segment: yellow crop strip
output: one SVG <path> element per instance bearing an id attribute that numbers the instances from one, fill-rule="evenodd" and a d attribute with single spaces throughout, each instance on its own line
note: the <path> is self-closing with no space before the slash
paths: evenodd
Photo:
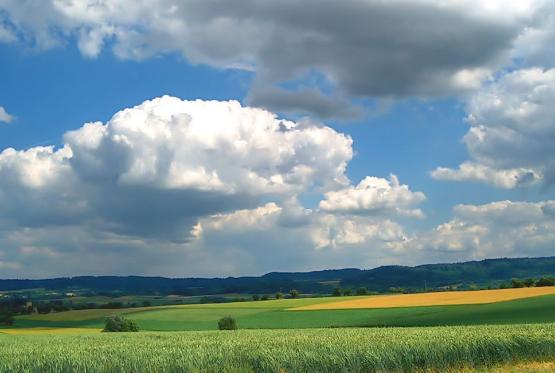
<path id="1" fill-rule="evenodd" d="M 502 289 L 494 290 L 464 291 L 439 292 L 410 294 L 388 295 L 374 296 L 335 302 L 309 305 L 300 307 L 290 308 L 288 310 L 320 310 L 343 309 L 380 308 L 409 307 L 424 306 L 447 305 L 480 304 L 499 302 L 545 295 L 555 294 L 555 287 L 536 287 L 531 288 Z"/>
<path id="2" fill-rule="evenodd" d="M 61 334 L 76 334 L 80 335 L 85 334 L 98 333 L 102 330 L 98 329 L 86 328 L 53 328 L 37 327 L 35 328 L 12 328 L 0 329 L 0 334 L 17 335 L 31 335 L 54 334 L 58 335 Z"/>

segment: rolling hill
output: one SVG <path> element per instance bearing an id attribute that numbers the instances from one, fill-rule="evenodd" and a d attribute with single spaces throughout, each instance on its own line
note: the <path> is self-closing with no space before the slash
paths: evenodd
<path id="1" fill-rule="evenodd" d="M 326 270 L 307 272 L 273 272 L 257 277 L 199 278 L 178 278 L 127 276 L 83 276 L 48 279 L 10 279 L 0 280 L 0 291 L 8 291 L 37 288 L 68 291 L 75 289 L 86 289 L 99 293 L 118 292 L 128 294 L 166 294 L 199 295 L 238 293 L 273 293 L 279 291 L 286 292 L 294 288 L 304 293 L 329 294 L 335 286 L 354 289 L 363 286 L 372 291 L 381 292 L 393 288 L 401 288 L 412 291 L 452 286 L 464 288 L 472 284 L 483 286 L 491 285 L 496 286 L 513 278 L 536 278 L 544 276 L 555 276 L 555 256 L 541 258 L 507 258 L 444 264 L 429 264 L 412 267 L 404 266 L 384 266 L 367 270 L 351 269 Z"/>

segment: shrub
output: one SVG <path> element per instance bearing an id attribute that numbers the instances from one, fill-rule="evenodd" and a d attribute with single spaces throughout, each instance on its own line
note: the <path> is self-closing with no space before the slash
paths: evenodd
<path id="1" fill-rule="evenodd" d="M 366 295 L 368 294 L 368 290 L 364 287 L 359 287 L 356 292 L 356 295 L 360 296 L 362 295 Z"/>
<path id="2" fill-rule="evenodd" d="M 555 286 L 555 278 L 542 277 L 536 282 L 536 286 L 539 287 L 551 286 Z"/>
<path id="3" fill-rule="evenodd" d="M 260 299 L 259 295 L 256 295 L 256 294 L 252 296 L 252 300 L 255 301 L 259 301 Z"/>
<path id="4" fill-rule="evenodd" d="M 138 326 L 132 321 L 124 318 L 120 316 L 113 316 L 107 318 L 105 322 L 105 326 L 102 332 L 138 332 Z"/>
<path id="5" fill-rule="evenodd" d="M 275 298 L 278 299 L 284 298 L 283 297 L 283 293 L 282 292 L 278 292 L 275 294 Z"/>
<path id="6" fill-rule="evenodd" d="M 123 303 L 121 302 L 109 302 L 99 306 L 99 308 L 106 309 L 119 309 L 123 308 Z"/>
<path id="7" fill-rule="evenodd" d="M 47 314 L 51 312 L 52 308 L 51 304 L 49 303 L 38 303 L 36 307 L 38 313 L 41 314 Z"/>
<path id="8" fill-rule="evenodd" d="M 237 325 L 235 319 L 230 316 L 228 316 L 221 318 L 218 322 L 218 329 L 221 330 L 235 330 L 237 329 Z"/>
<path id="9" fill-rule="evenodd" d="M 264 301 L 269 300 L 269 296 L 267 295 L 262 295 L 261 300 Z"/>
<path id="10" fill-rule="evenodd" d="M 342 291 L 340 287 L 335 287 L 332 294 L 334 296 L 340 296 L 342 295 Z"/>
<path id="11" fill-rule="evenodd" d="M 294 299 L 299 297 L 299 292 L 297 290 L 293 289 L 292 289 L 289 294 L 290 294 L 291 298 L 293 298 Z"/>
<path id="12" fill-rule="evenodd" d="M 352 290 L 350 289 L 344 289 L 343 291 L 343 295 L 347 296 L 351 296 L 352 294 Z"/>

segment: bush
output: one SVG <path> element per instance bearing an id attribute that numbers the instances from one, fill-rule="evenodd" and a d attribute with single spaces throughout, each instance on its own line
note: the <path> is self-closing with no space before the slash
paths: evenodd
<path id="1" fill-rule="evenodd" d="M 275 294 L 275 298 L 277 299 L 281 299 L 283 298 L 283 294 L 282 292 L 278 292 Z"/>
<path id="2" fill-rule="evenodd" d="M 120 316 L 114 316 L 106 318 L 105 325 L 103 332 L 138 332 L 139 330 L 137 325 L 132 321 L 124 318 Z"/>
<path id="3" fill-rule="evenodd" d="M 340 287 L 335 287 L 332 294 L 334 296 L 340 296 L 342 295 L 342 291 Z"/>
<path id="4" fill-rule="evenodd" d="M 51 312 L 52 308 L 51 304 L 49 303 L 38 303 L 36 307 L 38 313 L 41 314 L 47 314 Z"/>
<path id="5" fill-rule="evenodd" d="M 294 299 L 299 297 L 299 292 L 297 290 L 293 289 L 292 289 L 289 294 L 290 294 L 290 297 Z"/>
<path id="6" fill-rule="evenodd" d="M 237 329 L 237 325 L 235 319 L 230 316 L 228 316 L 221 318 L 218 322 L 218 329 L 221 330 L 235 330 Z"/>
<path id="7" fill-rule="evenodd" d="M 368 294 L 368 290 L 364 287 L 359 287 L 356 292 L 356 295 L 360 296 L 362 295 L 366 295 Z"/>
<path id="8" fill-rule="evenodd" d="M 536 286 L 539 287 L 551 286 L 555 286 L 555 278 L 551 278 L 543 277 L 536 282 Z"/>
<path id="9" fill-rule="evenodd" d="M 254 301 L 258 301 L 260 300 L 260 296 L 255 294 L 255 295 L 252 296 L 252 300 Z"/>
<path id="10" fill-rule="evenodd" d="M 119 309 L 123 308 L 123 303 L 121 302 L 109 302 L 99 306 L 99 308 L 106 309 Z"/>
<path id="11" fill-rule="evenodd" d="M 351 296 L 352 294 L 352 290 L 350 289 L 344 289 L 343 291 L 343 295 L 347 296 Z"/>

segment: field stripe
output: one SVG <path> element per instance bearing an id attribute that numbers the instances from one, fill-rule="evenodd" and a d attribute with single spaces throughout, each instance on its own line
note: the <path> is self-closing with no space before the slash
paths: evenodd
<path id="1" fill-rule="evenodd" d="M 432 293 L 403 294 L 374 296 L 335 302 L 310 305 L 300 307 L 290 308 L 287 310 L 322 310 L 345 309 L 380 308 L 412 307 L 425 306 L 452 305 L 479 304 L 494 303 L 538 296 L 555 294 L 555 287 L 536 287 L 532 288 L 502 289 L 490 290 L 468 291 L 436 292 Z"/>

